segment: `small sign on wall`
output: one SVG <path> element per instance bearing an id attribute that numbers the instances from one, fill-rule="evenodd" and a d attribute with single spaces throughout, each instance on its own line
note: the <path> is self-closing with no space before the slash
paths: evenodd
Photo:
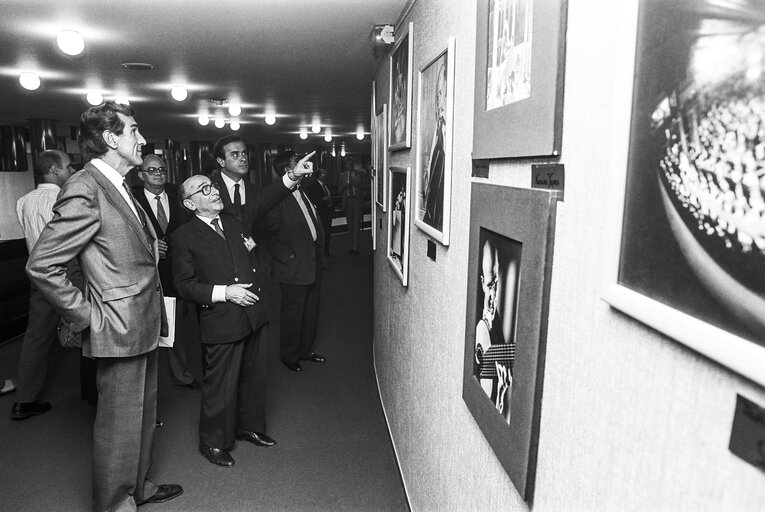
<path id="1" fill-rule="evenodd" d="M 737 456 L 765 472 L 765 409 L 738 394 L 729 446 L 729 450 Z"/>
<path id="2" fill-rule="evenodd" d="M 531 176 L 531 188 L 547 190 L 554 193 L 559 201 L 563 201 L 564 193 L 564 178 L 565 176 L 563 164 L 555 163 L 557 164 L 533 164 Z"/>

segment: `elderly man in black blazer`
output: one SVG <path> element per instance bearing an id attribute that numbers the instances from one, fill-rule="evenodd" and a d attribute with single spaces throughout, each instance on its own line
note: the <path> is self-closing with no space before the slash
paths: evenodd
<path id="1" fill-rule="evenodd" d="M 258 446 L 271 447 L 277 443 L 265 433 L 266 336 L 264 332 L 267 319 L 265 276 L 251 234 L 251 228 L 235 216 L 224 214 L 220 192 L 206 176 L 198 175 L 185 180 L 180 190 L 184 206 L 195 214 L 193 219 L 176 230 L 171 237 L 175 285 L 180 297 L 201 306 L 200 325 L 205 373 L 202 388 L 202 404 L 200 418 L 200 451 L 211 463 L 227 467 L 234 466 L 234 461 L 229 452 L 236 439 L 249 441 Z M 246 217 L 254 222 L 290 193 L 300 177 L 312 171 L 300 165 L 298 169 L 263 189 L 259 196 L 248 199 Z"/>
<path id="2" fill-rule="evenodd" d="M 181 205 L 178 197 L 177 186 L 167 182 L 167 167 L 163 160 L 155 155 L 151 154 L 144 157 L 141 165 L 137 169 L 137 175 L 142 184 L 133 188 L 132 192 L 143 209 L 157 234 L 159 253 L 158 269 L 165 296 L 176 297 L 173 280 L 169 242 L 170 236 L 178 226 L 189 220 L 192 216 Z M 188 336 L 198 329 L 196 316 L 187 310 L 182 300 L 176 300 L 176 325 L 185 329 L 176 328 L 175 342 L 168 352 L 168 359 L 171 380 L 175 385 L 198 388 L 200 383 L 189 370 L 187 360 Z"/>
<path id="3" fill-rule="evenodd" d="M 282 361 L 287 368 L 296 372 L 303 372 L 301 361 L 325 362 L 326 358 L 312 351 L 318 324 L 321 277 L 324 266 L 323 239 L 323 229 L 318 219 L 314 206 L 299 186 L 293 193 L 268 213 L 263 230 L 265 246 L 273 258 L 272 266 L 275 278 L 280 284 L 282 296 L 280 318 L 280 350 Z M 301 165 L 293 151 L 287 151 L 277 155 L 274 160 L 274 170 L 279 175 L 288 174 Z"/>

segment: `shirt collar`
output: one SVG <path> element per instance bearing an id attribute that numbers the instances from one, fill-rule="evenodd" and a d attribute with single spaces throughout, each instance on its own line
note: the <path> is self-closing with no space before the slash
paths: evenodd
<path id="1" fill-rule="evenodd" d="M 233 189 L 234 185 L 238 183 L 241 185 L 243 180 L 240 179 L 238 182 L 233 181 L 233 180 L 221 171 L 220 175 L 224 183 L 229 190 Z M 239 187 L 242 188 L 244 187 Z"/>
<path id="2" fill-rule="evenodd" d="M 51 189 L 60 190 L 59 186 L 53 183 L 41 183 L 37 185 L 38 190 L 39 189 Z"/>
<path id="3" fill-rule="evenodd" d="M 119 190 L 122 188 L 125 181 L 124 177 L 120 175 L 118 171 L 105 162 L 99 158 L 94 158 L 89 162 L 93 165 Z"/>
<path id="4" fill-rule="evenodd" d="M 148 190 L 145 187 L 142 189 L 146 197 L 149 201 L 155 201 L 155 197 L 158 195 Z M 162 199 L 163 200 L 167 200 L 167 195 L 164 189 L 160 194 L 158 194 Z"/>

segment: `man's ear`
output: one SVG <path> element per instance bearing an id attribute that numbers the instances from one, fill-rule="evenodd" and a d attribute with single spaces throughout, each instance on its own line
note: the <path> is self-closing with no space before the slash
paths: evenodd
<path id="1" fill-rule="evenodd" d="M 196 210 L 196 206 L 191 199 L 187 198 L 188 199 L 184 199 L 182 203 L 184 207 L 190 211 L 194 211 Z"/>
<path id="2" fill-rule="evenodd" d="M 220 168 L 224 168 L 225 166 L 225 159 L 221 159 L 220 157 L 216 157 L 216 160 Z"/>
<path id="3" fill-rule="evenodd" d="M 102 137 L 104 141 L 110 148 L 115 149 L 117 146 L 117 142 L 114 133 L 108 130 L 106 130 L 102 132 Z"/>

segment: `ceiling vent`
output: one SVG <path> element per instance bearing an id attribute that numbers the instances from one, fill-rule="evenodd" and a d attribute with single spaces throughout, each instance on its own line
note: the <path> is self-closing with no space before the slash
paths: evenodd
<path id="1" fill-rule="evenodd" d="M 121 64 L 124 69 L 135 70 L 151 70 L 155 69 L 155 65 L 149 63 L 133 62 L 126 62 Z"/>

